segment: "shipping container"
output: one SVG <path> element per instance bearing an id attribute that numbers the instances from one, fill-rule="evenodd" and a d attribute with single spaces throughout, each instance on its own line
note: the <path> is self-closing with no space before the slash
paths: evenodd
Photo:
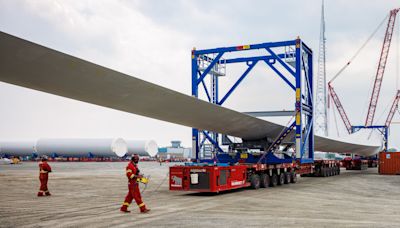
<path id="1" fill-rule="evenodd" d="M 380 152 L 379 155 L 379 174 L 390 175 L 400 175 L 400 152 Z"/>

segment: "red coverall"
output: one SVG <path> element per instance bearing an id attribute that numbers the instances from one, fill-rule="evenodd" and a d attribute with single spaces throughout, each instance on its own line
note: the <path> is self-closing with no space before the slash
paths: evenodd
<path id="1" fill-rule="evenodd" d="M 140 212 L 145 212 L 149 211 L 146 208 L 146 207 L 141 198 L 140 190 L 139 189 L 139 185 L 137 182 L 137 178 L 139 175 L 137 166 L 133 162 L 129 162 L 126 168 L 126 173 L 128 180 L 128 190 L 129 190 L 125 198 L 125 200 L 120 210 L 124 212 L 130 212 L 127 210 L 129 206 L 133 199 L 135 199 L 136 203 L 138 206 L 140 210 Z"/>
<path id="2" fill-rule="evenodd" d="M 38 196 L 44 196 L 44 194 L 48 196 L 50 196 L 51 195 L 49 191 L 47 186 L 48 178 L 48 173 L 51 172 L 51 168 L 49 164 L 45 161 L 41 161 L 39 164 L 39 169 L 40 171 L 39 176 L 40 184 L 41 182 L 39 193 L 38 191 Z"/>

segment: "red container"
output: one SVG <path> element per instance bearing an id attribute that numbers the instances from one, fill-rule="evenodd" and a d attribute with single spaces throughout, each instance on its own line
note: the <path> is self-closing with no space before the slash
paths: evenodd
<path id="1" fill-rule="evenodd" d="M 380 152 L 379 155 L 379 174 L 390 175 L 400 175 L 400 152 Z"/>

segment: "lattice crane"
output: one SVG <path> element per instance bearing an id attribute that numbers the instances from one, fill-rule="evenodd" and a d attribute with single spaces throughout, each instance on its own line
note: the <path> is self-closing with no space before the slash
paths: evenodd
<path id="1" fill-rule="evenodd" d="M 374 118 L 376 107 L 378 100 L 383 77 L 385 69 L 390 47 L 392 37 L 396 18 L 398 12 L 400 8 L 390 10 L 389 18 L 385 34 L 385 36 L 382 48 L 378 67 L 375 80 L 368 111 L 367 118 L 365 123 L 365 127 L 371 126 Z M 353 133 L 351 123 L 345 111 L 343 106 L 332 85 L 333 80 L 335 80 L 350 64 L 356 57 L 365 46 L 371 39 L 374 34 L 376 33 L 383 22 L 382 22 L 374 32 L 367 40 L 346 65 L 330 80 L 328 84 L 329 94 L 333 101 L 349 134 Z M 397 101 L 395 100 L 398 104 L 398 98 Z M 389 120 L 390 113 L 388 117 Z M 394 112 L 392 116 L 393 118 Z"/>
<path id="2" fill-rule="evenodd" d="M 374 118 L 378 100 L 385 69 L 390 48 L 393 32 L 395 25 L 396 16 L 400 8 L 394 9 L 390 11 L 388 23 L 385 35 L 378 66 L 375 80 L 371 96 L 370 102 L 366 119 L 365 126 L 372 126 Z"/>

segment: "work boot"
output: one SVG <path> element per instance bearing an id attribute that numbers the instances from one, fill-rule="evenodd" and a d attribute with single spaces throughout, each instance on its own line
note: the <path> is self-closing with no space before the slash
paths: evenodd
<path id="1" fill-rule="evenodd" d="M 146 208 L 143 210 L 141 210 L 141 213 L 147 213 L 151 210 Z"/>
<path id="2" fill-rule="evenodd" d="M 129 211 L 127 206 L 125 205 L 123 205 L 120 209 L 120 211 L 126 213 L 130 213 L 130 211 Z"/>
<path id="3" fill-rule="evenodd" d="M 44 196 L 43 192 L 39 192 L 38 191 L 37 196 L 40 197 Z"/>
<path id="4" fill-rule="evenodd" d="M 147 209 L 145 205 L 144 205 L 140 207 L 140 212 L 143 213 L 147 213 L 151 210 L 149 209 Z"/>
<path id="5" fill-rule="evenodd" d="M 45 192 L 46 197 L 47 196 L 51 196 L 50 192 Z"/>

